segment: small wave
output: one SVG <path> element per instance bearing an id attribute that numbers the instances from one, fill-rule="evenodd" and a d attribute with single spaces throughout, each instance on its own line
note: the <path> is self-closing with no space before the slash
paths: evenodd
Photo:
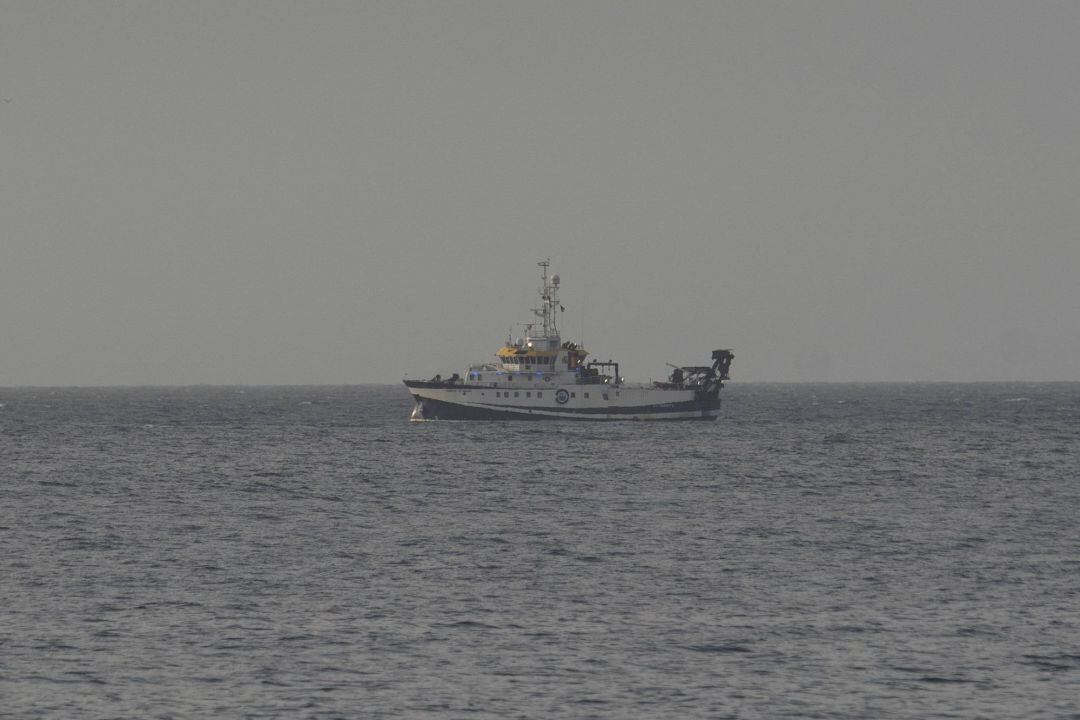
<path id="1" fill-rule="evenodd" d="M 696 652 L 707 653 L 725 654 L 734 653 L 747 653 L 752 652 L 751 648 L 744 645 L 736 644 L 697 644 L 686 646 L 686 649 Z"/>
<path id="2" fill-rule="evenodd" d="M 65 676 L 72 676 L 74 679 L 70 682 L 90 682 L 88 683 L 103 685 L 107 684 L 105 680 L 98 676 L 97 672 L 84 670 L 79 670 L 77 671 L 69 671 L 64 673 Z"/>
<path id="3" fill-rule="evenodd" d="M 1024 664 L 1031 665 L 1045 670 L 1054 671 L 1061 671 L 1076 670 L 1080 669 L 1080 654 L 1072 654 L 1064 653 L 1055 655 L 1024 655 Z"/>
<path id="4" fill-rule="evenodd" d="M 33 645 L 31 648 L 39 651 L 72 651 L 80 649 L 75 646 L 63 642 L 59 640 L 53 640 L 46 643 Z"/>
<path id="5" fill-rule="evenodd" d="M 927 668 L 910 667 L 902 666 L 893 666 L 892 669 L 898 671 L 906 673 L 916 674 L 919 676 L 912 679 L 917 682 L 921 682 L 933 684 L 965 684 L 977 682 L 970 679 L 959 677 L 954 677 L 926 674 Z"/>
<path id="6" fill-rule="evenodd" d="M 937 676 L 923 676 L 917 679 L 918 681 L 927 683 L 938 684 L 966 684 L 976 682 L 969 679 Z"/>
<path id="7" fill-rule="evenodd" d="M 183 608 L 202 607 L 201 603 L 186 601 L 172 601 L 167 600 L 163 601 L 156 601 L 143 603 L 133 606 L 137 610 L 147 610 L 159 608 Z"/>
<path id="8" fill-rule="evenodd" d="M 470 629 L 495 630 L 500 629 L 498 626 L 488 624 L 477 621 L 465 620 L 442 625 L 442 627 Z"/>

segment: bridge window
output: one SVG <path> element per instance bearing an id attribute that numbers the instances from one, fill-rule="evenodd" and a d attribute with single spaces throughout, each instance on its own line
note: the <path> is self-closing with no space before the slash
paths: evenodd
<path id="1" fill-rule="evenodd" d="M 531 392 L 526 392 L 526 396 L 527 398 L 531 398 L 532 394 Z"/>
<path id="2" fill-rule="evenodd" d="M 538 391 L 537 393 L 537 397 L 538 399 L 542 398 L 542 392 Z"/>
<path id="3" fill-rule="evenodd" d="M 516 391 L 514 393 L 514 397 L 516 398 L 520 396 L 520 392 Z"/>
<path id="4" fill-rule="evenodd" d="M 583 397 L 587 399 L 590 396 L 588 392 L 584 392 L 586 393 L 583 393 Z"/>

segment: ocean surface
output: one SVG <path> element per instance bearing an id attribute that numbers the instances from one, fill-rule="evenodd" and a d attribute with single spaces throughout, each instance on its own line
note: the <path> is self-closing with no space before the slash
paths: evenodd
<path id="1" fill-rule="evenodd" d="M 402 386 L 89 389 L 0 389 L 0 718 L 1080 718 L 1080 384 L 739 385 L 725 388 L 722 417 L 717 423 L 409 423 L 411 401 Z"/>

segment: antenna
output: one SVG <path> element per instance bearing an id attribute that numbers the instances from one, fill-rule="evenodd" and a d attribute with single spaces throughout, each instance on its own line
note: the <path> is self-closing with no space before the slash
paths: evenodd
<path id="1" fill-rule="evenodd" d="M 534 314 L 542 319 L 542 337 L 547 338 L 556 337 L 558 333 L 557 324 L 557 314 L 558 302 L 557 297 L 560 280 L 557 275 L 549 276 L 550 257 L 537 263 L 541 270 L 542 284 L 539 290 L 542 301 L 541 308 L 534 308 Z"/>
<path id="2" fill-rule="evenodd" d="M 583 289 L 581 307 L 579 321 L 580 325 L 579 344 L 580 347 L 585 347 L 584 338 L 584 326 L 585 308 L 587 304 L 585 294 L 585 289 Z"/>

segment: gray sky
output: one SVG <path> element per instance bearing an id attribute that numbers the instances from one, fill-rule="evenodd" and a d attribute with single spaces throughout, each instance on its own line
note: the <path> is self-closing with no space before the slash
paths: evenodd
<path id="1" fill-rule="evenodd" d="M 703 362 L 717 346 L 735 349 L 735 380 L 1080 380 L 1080 3 L 1072 2 L 343 2 L 0 2 L 0 385 L 394 382 L 487 359 L 534 304 L 539 259 L 549 256 L 563 280 L 563 335 L 622 362 L 628 379 L 659 378 L 666 362 Z"/>

